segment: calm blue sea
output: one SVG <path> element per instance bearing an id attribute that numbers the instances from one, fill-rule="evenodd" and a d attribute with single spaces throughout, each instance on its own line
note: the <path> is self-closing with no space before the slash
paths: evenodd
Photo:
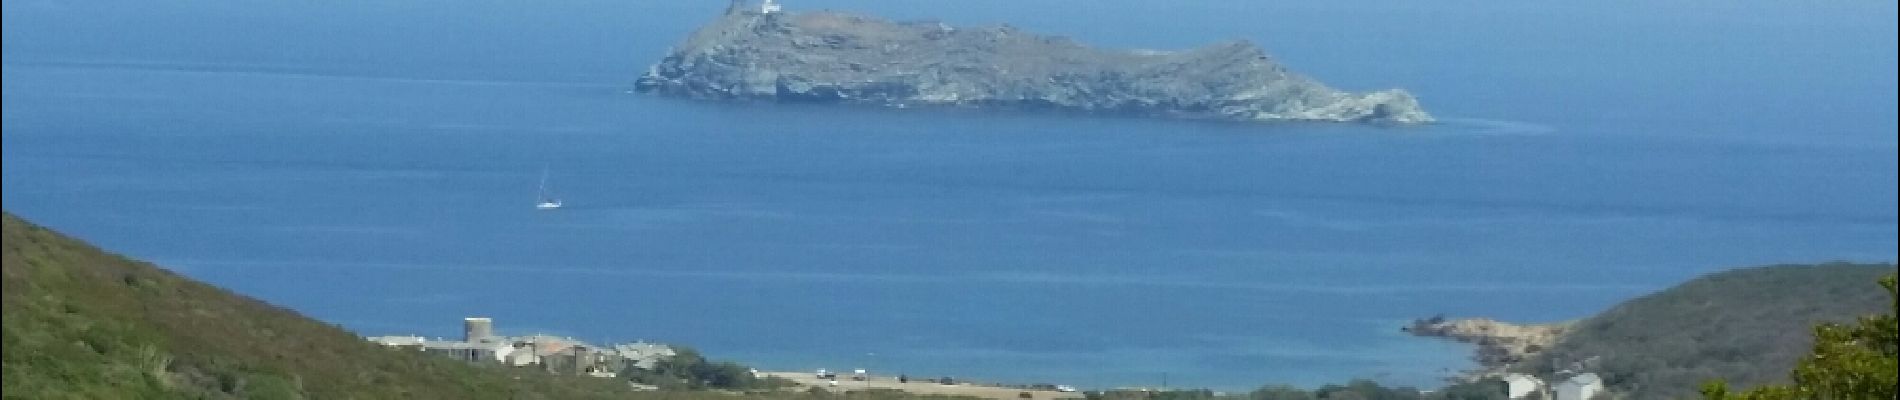
<path id="1" fill-rule="evenodd" d="M 1468 363 L 1460 346 L 1404 336 L 1397 329 L 1409 318 L 1443 313 L 1539 322 L 1576 318 L 1705 272 L 1746 265 L 1836 260 L 1891 261 L 1896 258 L 1896 3 L 1889 1 L 1330 2 L 1204 1 L 787 1 L 789 10 L 834 9 L 971 24 L 1005 23 L 1110 47 L 1172 49 L 1236 38 L 1253 40 L 1293 68 L 1348 90 L 1408 87 L 1445 123 L 1407 130 L 1324 124 L 1254 125 L 954 111 L 923 111 L 693 102 L 625 93 L 634 78 L 723 2 L 421 0 L 341 2 L 141 1 L 5 1 L 3 180 L 5 209 L 101 245 L 368 334 L 457 335 L 462 316 L 494 316 L 502 333 L 550 332 L 601 341 L 646 339 L 681 343 L 769 369 L 864 368 L 893 373 L 1092 386 L 1162 385 L 1242 390 L 1266 383 L 1313 385 L 1358 377 L 1422 386 Z M 542 167 L 568 207 L 553 213 L 531 208 Z"/>

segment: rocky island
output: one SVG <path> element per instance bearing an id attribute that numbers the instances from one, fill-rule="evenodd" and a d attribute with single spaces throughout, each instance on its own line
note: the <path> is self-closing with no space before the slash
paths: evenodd
<path id="1" fill-rule="evenodd" d="M 1313 121 L 1409 124 L 1433 122 L 1411 94 L 1397 89 L 1358 94 L 1340 91 L 1288 70 L 1250 42 L 1236 41 L 1183 51 L 1100 50 L 1064 38 L 1026 33 L 1008 26 L 960 29 L 939 22 L 898 22 L 835 12 L 787 12 L 771 1 L 756 5 L 735 0 L 720 17 L 692 34 L 636 81 L 638 91 L 705 99 L 864 104 L 890 107 L 937 106 L 1044 110 L 1234 121 Z"/>

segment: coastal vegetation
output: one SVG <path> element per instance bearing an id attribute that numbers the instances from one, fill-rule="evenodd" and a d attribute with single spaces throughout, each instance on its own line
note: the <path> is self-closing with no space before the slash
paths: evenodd
<path id="1" fill-rule="evenodd" d="M 1896 293 L 1896 277 L 1890 274 L 1879 282 L 1891 301 L 1888 313 L 1861 317 L 1853 324 L 1822 323 L 1814 328 L 1815 342 L 1811 354 L 1801 360 L 1791 373 L 1792 385 L 1767 385 L 1732 394 L 1726 383 L 1718 380 L 1706 383 L 1701 391 L 1706 399 L 1715 400 L 1870 399 L 1897 399 L 1896 387 L 1900 385 L 1900 324 L 1893 312 L 1900 304 L 1900 293 Z"/>
<path id="2" fill-rule="evenodd" d="M 829 393 L 825 392 L 689 390 L 699 388 L 757 388 L 774 382 L 752 379 L 748 368 L 731 363 L 709 362 L 690 350 L 655 369 L 657 375 L 679 380 L 679 384 L 657 392 L 636 392 L 623 380 L 550 374 L 538 368 L 515 368 L 464 362 L 419 352 L 383 347 L 345 330 L 266 303 L 183 277 L 158 267 L 105 252 L 6 213 L 0 259 L 3 263 L 4 347 L 0 352 L 4 375 L 0 380 L 5 399 L 304 399 L 308 398 L 613 399 L 726 400 L 740 399 L 849 400 L 954 399 L 946 396 L 922 396 L 899 392 Z"/>
<path id="3" fill-rule="evenodd" d="M 571 399 L 612 398 L 632 392 L 618 382 L 546 374 L 541 371 L 483 367 L 416 352 L 385 349 L 349 332 L 290 311 L 173 274 L 155 266 L 113 255 L 6 214 L 4 218 L 4 286 L 0 293 L 4 301 L 3 385 L 5 399 L 199 398 L 293 399 L 298 398 L 443 398 L 482 399 L 551 398 Z"/>
<path id="4" fill-rule="evenodd" d="M 1663 291 L 1633 299 L 1573 325 L 1554 345 L 1511 368 L 1543 377 L 1563 369 L 1594 372 L 1602 376 L 1608 389 L 1635 399 L 1674 399 L 1695 397 L 1701 384 L 1707 379 L 1722 379 L 1739 388 L 1790 383 L 1787 373 L 1815 344 L 1812 327 L 1821 323 L 1853 321 L 1859 317 L 1892 312 L 1893 302 L 1872 283 L 1895 272 L 1894 264 L 1829 263 L 1816 265 L 1782 265 L 1737 269 L 1703 276 Z"/>
<path id="5" fill-rule="evenodd" d="M 888 400 L 957 398 L 886 390 L 834 392 L 819 388 L 787 391 L 788 381 L 757 377 L 744 365 L 709 360 L 687 347 L 648 370 L 627 371 L 620 380 L 548 374 L 538 369 L 480 365 L 374 345 L 345 330 L 139 262 L 113 255 L 6 214 L 4 218 L 4 361 L 4 398 L 79 398 L 420 398 L 511 399 L 665 398 L 686 400 L 739 398 Z M 1688 398 L 1700 391 L 1709 399 L 1894 398 L 1896 334 L 1893 264 L 1830 264 L 1749 268 L 1713 274 L 1626 303 L 1575 325 L 1557 344 L 1518 368 L 1538 374 L 1556 368 L 1579 368 L 1601 373 L 1612 390 L 1632 398 Z M 1202 390 L 1086 392 L 1088 400 L 1485 400 L 1505 398 L 1502 381 L 1486 379 L 1429 390 L 1385 386 L 1366 379 L 1308 389 L 1273 384 L 1241 395 Z M 658 387 L 658 392 L 633 391 L 626 380 Z M 1868 289 L 1884 274 L 1885 292 Z"/>
<path id="6" fill-rule="evenodd" d="M 4 214 L 3 262 L 4 300 L 3 398 L 10 399 L 89 399 L 112 398 L 167 399 L 440 398 L 473 399 L 609 399 L 729 400 L 738 399 L 834 400 L 953 400 L 967 397 L 916 394 L 893 390 L 828 391 L 822 388 L 783 391 L 784 380 L 753 377 L 750 369 L 735 363 L 710 361 L 692 349 L 678 348 L 678 354 L 645 371 L 628 371 L 626 379 L 660 387 L 660 391 L 636 392 L 624 380 L 550 374 L 538 368 L 514 368 L 459 361 L 419 352 L 379 346 L 341 328 L 172 273 L 153 265 L 114 255 L 8 214 Z"/>
<path id="7" fill-rule="evenodd" d="M 1508 398 L 1502 381 L 1494 379 L 1457 383 L 1432 391 L 1425 391 L 1412 387 L 1389 387 L 1370 380 L 1358 379 L 1342 384 L 1329 384 L 1310 390 L 1287 385 L 1266 385 L 1248 393 L 1232 394 L 1221 393 L 1203 389 L 1154 391 L 1122 390 L 1084 393 L 1086 400 L 1504 400 Z"/>
<path id="8" fill-rule="evenodd" d="M 626 378 L 636 383 L 651 385 L 668 390 L 724 389 L 732 390 L 774 389 L 792 386 L 792 382 L 780 378 L 758 377 L 753 374 L 751 368 L 734 362 L 709 361 L 696 350 L 681 346 L 675 346 L 676 354 L 660 361 L 652 368 L 647 370 L 633 369 L 623 372 Z"/>

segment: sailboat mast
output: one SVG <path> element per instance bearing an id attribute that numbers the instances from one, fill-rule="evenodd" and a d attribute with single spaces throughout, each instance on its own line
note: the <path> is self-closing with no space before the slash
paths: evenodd
<path id="1" fill-rule="evenodd" d="M 538 189 L 536 204 L 536 209 L 547 210 L 557 209 L 561 207 L 561 201 L 548 195 L 548 189 L 549 169 L 544 165 Z"/>
<path id="2" fill-rule="evenodd" d="M 537 192 L 537 201 L 545 201 L 547 198 L 547 189 L 548 169 L 544 166 L 541 176 Z"/>

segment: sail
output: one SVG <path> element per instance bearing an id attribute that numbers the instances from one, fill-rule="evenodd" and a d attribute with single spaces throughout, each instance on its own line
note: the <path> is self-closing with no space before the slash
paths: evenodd
<path id="1" fill-rule="evenodd" d="M 549 194 L 548 185 L 548 169 L 544 166 L 537 191 L 536 208 L 546 210 L 560 208 L 562 204 L 561 201 L 555 198 Z"/>

